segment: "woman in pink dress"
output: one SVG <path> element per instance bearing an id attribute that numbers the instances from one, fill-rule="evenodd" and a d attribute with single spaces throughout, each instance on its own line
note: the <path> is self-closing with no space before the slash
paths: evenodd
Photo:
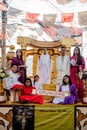
<path id="1" fill-rule="evenodd" d="M 32 86 L 32 82 L 30 78 L 26 78 L 25 81 L 22 91 L 22 95 L 20 97 L 20 101 L 26 101 L 32 103 L 36 103 L 43 104 L 44 102 L 43 96 L 41 95 L 36 94 L 32 94 L 33 89 L 36 89 L 34 88 L 36 87 Z"/>
<path id="2" fill-rule="evenodd" d="M 72 83 L 74 83 L 76 85 L 78 98 L 77 101 L 78 102 L 83 102 L 84 92 L 84 83 L 80 76 L 79 75 L 85 68 L 85 61 L 83 56 L 81 56 L 80 52 L 80 48 L 79 47 L 75 47 L 73 55 L 71 58 L 71 63 L 70 76 Z"/>

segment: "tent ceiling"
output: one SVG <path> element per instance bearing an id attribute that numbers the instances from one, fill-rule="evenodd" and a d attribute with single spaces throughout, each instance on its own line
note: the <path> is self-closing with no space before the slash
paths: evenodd
<path id="1" fill-rule="evenodd" d="M 58 41 L 62 38 L 76 36 L 81 36 L 81 31 L 86 30 L 87 30 L 87 0 L 46 0 L 7 0 L 8 7 L 7 16 L 7 35 L 6 40 L 7 38 L 7 44 L 11 44 L 16 42 L 17 36 L 27 36 L 39 41 Z"/>

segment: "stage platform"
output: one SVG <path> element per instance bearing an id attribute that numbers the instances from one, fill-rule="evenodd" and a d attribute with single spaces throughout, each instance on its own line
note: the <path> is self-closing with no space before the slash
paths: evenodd
<path id="1" fill-rule="evenodd" d="M 6 102 L 4 103 L 0 103 L 0 130 L 23 130 L 21 129 L 27 130 L 27 126 L 28 128 L 28 130 L 47 130 L 45 129 L 52 130 L 87 130 L 87 104 L 83 104 L 77 103 L 79 104 L 65 105 L 56 105 L 51 103 L 41 104 L 26 104 L 16 103 Z M 29 125 L 26 125 L 27 124 Z"/>

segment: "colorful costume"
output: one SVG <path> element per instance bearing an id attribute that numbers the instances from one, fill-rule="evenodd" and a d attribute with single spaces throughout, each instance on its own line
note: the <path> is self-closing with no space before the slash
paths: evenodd
<path id="1" fill-rule="evenodd" d="M 21 97 L 20 95 L 20 100 L 23 101 L 27 101 L 33 103 L 38 103 L 43 104 L 44 102 L 43 96 L 41 95 L 36 94 L 32 94 L 32 90 L 36 88 L 32 86 L 31 87 L 27 87 L 23 86 L 22 93 Z"/>
<path id="2" fill-rule="evenodd" d="M 18 72 L 22 73 L 21 74 L 20 78 L 19 79 L 20 82 L 23 83 L 24 83 L 24 80 L 26 76 L 26 68 L 25 67 L 21 67 L 19 66 L 24 65 L 24 62 L 20 59 L 19 59 L 16 57 L 15 56 L 12 60 L 11 64 L 16 64 L 18 68 Z"/>
<path id="3" fill-rule="evenodd" d="M 53 103 L 56 104 L 72 104 L 76 102 L 77 101 L 77 97 L 76 88 L 75 84 L 71 84 L 73 85 L 62 85 L 59 90 L 61 92 L 66 92 L 70 93 L 70 95 L 65 97 L 57 98 L 56 96 L 53 100 Z"/>
<path id="4" fill-rule="evenodd" d="M 84 83 L 82 79 L 80 79 L 79 74 L 80 70 L 84 70 L 85 66 L 85 61 L 83 57 L 82 56 L 82 61 L 81 65 L 75 66 L 71 65 L 70 73 L 70 77 L 73 84 L 74 83 L 76 85 L 78 97 L 78 102 L 82 101 L 84 96 Z M 72 56 L 71 59 L 72 61 L 72 59 L 76 61 L 75 56 Z"/>

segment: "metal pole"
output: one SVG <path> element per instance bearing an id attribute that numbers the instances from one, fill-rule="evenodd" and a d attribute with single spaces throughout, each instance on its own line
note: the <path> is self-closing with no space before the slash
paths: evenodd
<path id="1" fill-rule="evenodd" d="M 6 40 L 5 35 L 6 37 L 6 32 L 7 18 L 7 11 L 2 11 L 2 38 L 1 51 L 1 66 L 5 66 L 6 62 L 5 64 L 6 56 Z M 7 5 L 7 0 L 2 0 L 3 3 Z"/>

